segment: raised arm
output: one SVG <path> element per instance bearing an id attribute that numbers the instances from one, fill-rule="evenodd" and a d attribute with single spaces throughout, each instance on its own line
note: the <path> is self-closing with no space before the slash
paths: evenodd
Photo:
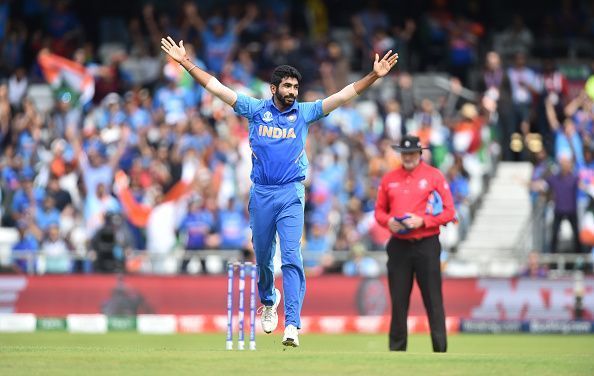
<path id="1" fill-rule="evenodd" d="M 251 24 L 258 15 L 259 11 L 257 5 L 253 3 L 246 5 L 246 13 L 242 19 L 236 24 L 233 30 L 233 34 L 237 35 L 241 34 L 245 28 Z"/>
<path id="2" fill-rule="evenodd" d="M 111 168 L 115 170 L 119 164 L 121 158 L 124 154 L 126 150 L 130 133 L 130 128 L 124 126 L 121 130 L 121 137 L 118 143 L 116 151 L 110 156 L 108 163 Z"/>
<path id="3" fill-rule="evenodd" d="M 237 95 L 234 91 L 220 83 L 218 79 L 201 69 L 197 65 L 192 62 L 186 54 L 185 48 L 181 40 L 178 46 L 170 36 L 166 38 L 161 38 L 161 47 L 170 57 L 176 61 L 202 86 L 213 95 L 233 107 L 237 99 Z"/>
<path id="4" fill-rule="evenodd" d="M 189 2 L 184 5 L 184 11 L 186 18 L 187 22 L 200 32 L 204 31 L 206 29 L 206 25 L 203 19 L 199 13 L 197 6 L 193 3 Z"/>
<path id="5" fill-rule="evenodd" d="M 545 111 L 547 120 L 552 131 L 556 131 L 560 128 L 560 123 L 558 118 L 554 107 L 550 100 L 547 97 L 545 100 Z"/>
<path id="6" fill-rule="evenodd" d="M 574 115 L 577 111 L 583 104 L 587 98 L 587 94 L 583 90 L 582 92 L 568 103 L 564 109 L 565 116 L 569 117 Z"/>
<path id="7" fill-rule="evenodd" d="M 143 8 L 143 18 L 148 29 L 150 38 L 151 38 L 152 42 L 156 43 L 158 39 L 160 34 L 159 27 L 155 19 L 154 14 L 154 6 L 151 4 L 146 4 Z"/>
<path id="8" fill-rule="evenodd" d="M 347 86 L 340 91 L 326 98 L 322 102 L 322 110 L 325 115 L 351 100 L 368 88 L 378 79 L 386 75 L 397 62 L 398 58 L 398 54 L 396 53 L 392 54 L 392 50 L 389 50 L 380 61 L 379 55 L 375 53 L 375 59 L 373 67 L 373 70 L 361 79 Z"/>

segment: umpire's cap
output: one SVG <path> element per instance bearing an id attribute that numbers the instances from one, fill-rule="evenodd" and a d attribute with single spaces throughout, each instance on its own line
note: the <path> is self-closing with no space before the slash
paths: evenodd
<path id="1" fill-rule="evenodd" d="M 391 146 L 398 152 L 404 153 L 420 151 L 424 149 L 429 149 L 422 146 L 419 138 L 415 136 L 409 135 L 404 135 L 401 140 L 399 144 Z"/>

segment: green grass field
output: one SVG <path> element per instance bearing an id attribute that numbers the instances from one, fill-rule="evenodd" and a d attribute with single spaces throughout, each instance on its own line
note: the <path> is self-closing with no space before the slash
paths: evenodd
<path id="1" fill-rule="evenodd" d="M 409 351 L 405 353 L 391 353 L 386 350 L 387 338 L 383 335 L 301 335 L 301 348 L 285 348 L 280 344 L 281 334 L 259 336 L 257 352 L 224 351 L 224 335 L 176 335 L 160 336 L 131 333 L 112 333 L 104 335 L 92 335 L 57 333 L 34 333 L 30 334 L 0 334 L 0 374 L 5 375 L 247 375 L 421 375 L 594 375 L 594 336 L 528 335 L 453 335 L 449 337 L 449 352 L 445 354 L 431 354 L 429 335 L 414 335 L 409 338 Z"/>

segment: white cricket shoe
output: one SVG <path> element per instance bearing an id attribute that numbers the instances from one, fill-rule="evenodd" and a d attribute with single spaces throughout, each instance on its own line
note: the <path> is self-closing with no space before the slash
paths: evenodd
<path id="1" fill-rule="evenodd" d="M 285 346 L 299 347 L 298 330 L 294 325 L 288 325 L 285 329 L 282 344 Z"/>
<path id="2" fill-rule="evenodd" d="M 281 295 L 279 290 L 275 288 L 275 303 L 271 306 L 263 306 L 261 313 L 261 325 L 264 332 L 269 334 L 275 330 L 278 324 L 278 319 L 277 308 L 279 304 L 281 299 Z"/>

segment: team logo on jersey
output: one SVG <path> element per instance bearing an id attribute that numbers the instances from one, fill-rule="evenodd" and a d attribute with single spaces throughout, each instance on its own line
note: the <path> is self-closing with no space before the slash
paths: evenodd
<path id="1" fill-rule="evenodd" d="M 288 121 L 291 122 L 295 122 L 297 118 L 297 115 L 295 114 L 290 114 L 287 118 Z"/>
<path id="2" fill-rule="evenodd" d="M 427 187 L 428 183 L 426 179 L 423 179 L 419 181 L 419 188 L 421 189 L 425 189 Z"/>
<path id="3" fill-rule="evenodd" d="M 259 125 L 258 134 L 260 136 L 278 139 L 279 138 L 297 138 L 295 133 L 294 128 L 281 128 L 263 125 Z"/>
<path id="4" fill-rule="evenodd" d="M 400 184 L 398 183 L 400 182 L 392 182 L 388 184 L 388 188 L 390 189 L 394 189 L 398 188 Z"/>
<path id="5" fill-rule="evenodd" d="M 271 122 L 273 119 L 272 113 L 270 111 L 266 111 L 263 116 L 262 118 L 264 122 Z"/>

